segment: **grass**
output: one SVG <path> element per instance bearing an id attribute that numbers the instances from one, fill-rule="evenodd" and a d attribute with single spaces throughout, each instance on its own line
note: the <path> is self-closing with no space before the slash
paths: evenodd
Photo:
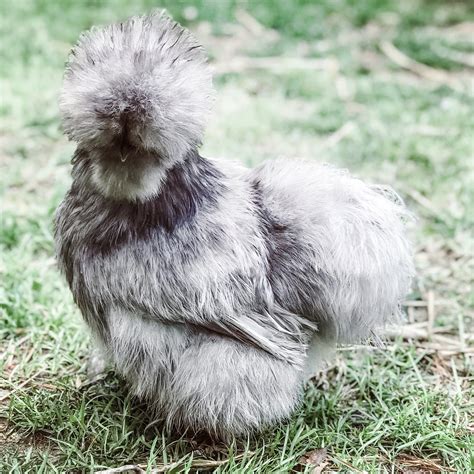
<path id="1" fill-rule="evenodd" d="M 96 23 L 107 23 L 156 6 L 152 0 L 81 1 L 6 0 L 2 2 L 0 59 L 2 100 L 0 104 L 2 221 L 1 229 L 0 348 L 0 472 L 89 472 L 132 464 L 157 472 L 271 472 L 312 471 L 307 461 L 313 450 L 325 448 L 318 463 L 325 472 L 471 472 L 472 466 L 474 411 L 472 356 L 474 300 L 472 291 L 474 204 L 472 60 L 474 13 L 467 2 L 346 0 L 306 1 L 225 1 L 163 2 L 177 19 L 189 25 L 208 48 L 219 73 L 216 80 L 219 95 L 215 116 L 209 127 L 203 154 L 241 159 L 251 165 L 268 158 L 298 156 L 342 165 L 366 180 L 394 185 L 419 218 L 411 232 L 416 245 L 418 279 L 408 303 L 408 325 L 383 348 L 342 348 L 332 366 L 308 386 L 303 405 L 288 423 L 260 435 L 225 446 L 164 432 L 159 426 L 147 426 L 146 407 L 128 397 L 125 385 L 111 373 L 99 383 L 88 385 L 84 371 L 89 338 L 67 288 L 55 267 L 51 229 L 53 212 L 68 187 L 72 147 L 61 135 L 56 104 L 65 57 L 80 31 Z M 415 61 L 407 69 L 385 53 L 384 41 Z M 257 67 L 235 67 L 236 58 L 250 58 Z M 275 68 L 260 67 L 259 61 L 270 56 L 276 58 Z M 298 57 L 301 62 L 299 69 L 286 59 Z M 419 62 L 429 67 L 419 72 Z"/>

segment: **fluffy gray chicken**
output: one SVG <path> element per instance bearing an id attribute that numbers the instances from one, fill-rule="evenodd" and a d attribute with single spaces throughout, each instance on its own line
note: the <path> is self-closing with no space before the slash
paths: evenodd
<path id="1" fill-rule="evenodd" d="M 406 209 L 384 188 L 370 186 L 331 166 L 288 160 L 267 162 L 251 170 L 234 163 L 203 158 L 198 152 L 213 96 L 212 80 L 205 53 L 189 32 L 165 15 L 155 13 L 84 33 L 73 50 L 66 70 L 60 104 L 65 133 L 78 144 L 72 163 L 72 185 L 57 212 L 55 236 L 59 263 L 96 343 L 139 398 L 146 399 L 173 428 L 202 431 L 224 438 L 253 431 L 287 418 L 298 405 L 304 384 L 330 349 L 338 344 L 368 340 L 381 325 L 398 317 L 401 301 L 408 291 L 413 272 L 411 247 L 405 235 Z"/>

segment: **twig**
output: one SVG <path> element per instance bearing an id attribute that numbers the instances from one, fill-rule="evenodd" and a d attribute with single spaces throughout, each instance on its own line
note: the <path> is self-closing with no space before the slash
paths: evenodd
<path id="1" fill-rule="evenodd" d="M 148 472 L 151 474 L 158 474 L 167 472 L 183 465 L 184 460 L 180 460 L 169 464 L 160 464 L 150 470 L 147 471 L 147 466 L 141 464 L 139 465 L 126 465 L 95 472 L 95 474 L 114 474 L 132 471 L 138 474 L 142 474 Z M 194 469 L 202 469 L 219 467 L 229 462 L 231 459 L 215 460 L 196 459 L 192 461 L 191 466 Z M 254 454 L 253 452 L 246 452 L 234 457 L 233 460 L 238 460 L 242 459 L 246 456 L 250 456 Z"/>
<path id="2" fill-rule="evenodd" d="M 426 197 L 421 194 L 421 193 L 414 189 L 409 189 L 405 188 L 404 191 L 406 194 L 416 202 L 427 210 L 428 210 L 431 215 L 435 216 L 439 219 L 445 221 L 447 220 L 431 201 Z"/>
<path id="3" fill-rule="evenodd" d="M 406 472 L 406 467 L 410 467 L 417 468 L 417 472 L 455 472 L 455 469 L 450 468 L 439 464 L 440 460 L 438 459 L 430 459 L 418 458 L 414 456 L 408 455 L 403 455 L 396 460 L 394 465 L 402 472 Z M 420 470 L 420 468 L 426 469 L 428 470 Z"/>
<path id="4" fill-rule="evenodd" d="M 424 300 L 409 300 L 404 302 L 403 301 L 403 306 L 407 307 L 408 308 L 416 308 L 418 307 L 423 308 L 428 306 L 428 302 Z M 448 300 L 443 300 L 439 299 L 441 300 L 433 300 L 433 304 L 436 306 L 442 306 L 449 305 L 451 302 Z"/>
<path id="5" fill-rule="evenodd" d="M 22 364 L 25 365 L 27 364 L 33 355 L 35 351 L 35 347 L 31 347 L 31 348 L 25 357 L 22 358 Z M 19 364 L 14 367 L 14 369 L 10 372 L 9 376 L 9 380 L 11 383 L 11 379 L 12 381 L 14 375 L 20 366 L 20 364 Z"/>
<path id="6" fill-rule="evenodd" d="M 28 384 L 38 376 L 44 372 L 43 368 L 29 378 L 18 385 L 12 390 L 8 393 L 0 398 L 0 403 L 8 398 L 14 393 L 20 390 Z"/>
<path id="7" fill-rule="evenodd" d="M 451 136 L 457 132 L 450 129 L 443 128 L 439 127 L 434 127 L 429 125 L 425 125 L 421 124 L 411 128 L 411 132 L 417 134 L 432 137 Z"/>
<path id="8" fill-rule="evenodd" d="M 385 55 L 393 62 L 399 66 L 416 74 L 424 78 L 435 82 L 447 84 L 451 86 L 453 85 L 453 80 L 446 72 L 430 67 L 411 58 L 397 48 L 390 41 L 382 41 L 380 44 L 380 48 Z"/>
<path id="9" fill-rule="evenodd" d="M 16 351 L 19 347 L 23 345 L 27 340 L 31 338 L 30 333 L 25 336 L 21 337 L 18 341 L 14 342 L 15 341 L 10 341 L 8 347 L 0 355 L 0 360 L 5 359 L 4 368 L 9 369 L 12 365 L 15 357 Z M 13 375 L 17 370 L 20 364 L 17 364 L 11 371 L 9 377 L 10 382 L 13 376 Z"/>
<path id="10" fill-rule="evenodd" d="M 243 26 L 252 34 L 256 36 L 261 35 L 268 30 L 257 20 L 249 13 L 245 10 L 239 7 L 235 12 L 235 17 L 238 22 Z"/>
<path id="11" fill-rule="evenodd" d="M 462 387 L 459 378 L 456 365 L 454 359 L 451 359 L 450 364 L 451 362 L 451 367 L 453 375 L 453 377 L 457 390 L 458 394 L 461 394 L 462 392 Z"/>
<path id="12" fill-rule="evenodd" d="M 404 339 L 411 339 L 424 340 L 428 338 L 427 322 L 419 322 L 421 323 L 416 323 L 398 326 L 399 327 L 389 327 L 384 331 L 384 335 L 389 338 L 393 339 L 398 337 L 402 337 Z"/>
<path id="13" fill-rule="evenodd" d="M 146 472 L 141 466 L 137 465 L 125 465 L 115 468 L 107 469 L 102 471 L 98 471 L 94 474 L 113 474 L 132 471 L 133 472 L 139 474 L 145 474 Z"/>
<path id="14" fill-rule="evenodd" d="M 354 122 L 347 122 L 336 131 L 333 133 L 320 145 L 319 150 L 322 150 L 334 147 L 336 145 L 342 140 L 353 132 L 356 128 Z"/>
<path id="15" fill-rule="evenodd" d="M 435 353 L 445 356 L 453 356 L 461 354 L 474 354 L 474 348 L 467 348 L 455 347 L 447 349 L 446 344 L 430 343 L 425 342 L 421 343 L 415 339 L 409 345 L 428 354 Z M 350 346 L 337 348 L 337 352 L 344 352 L 348 351 L 353 352 L 354 350 L 377 351 L 394 351 L 399 347 L 398 345 L 386 344 L 381 348 L 376 346 L 364 345 L 359 345 L 355 344 Z"/>
<path id="16" fill-rule="evenodd" d="M 447 59 L 453 62 L 455 62 L 474 69 L 474 54 L 459 52 L 461 51 L 455 51 L 445 47 L 439 45 L 433 47 L 434 52 L 439 56 Z"/>
<path id="17" fill-rule="evenodd" d="M 464 321 L 462 312 L 458 312 L 458 330 L 460 343 L 462 347 L 465 347 L 466 335 L 464 325 Z"/>
<path id="18" fill-rule="evenodd" d="M 349 85 L 349 83 L 345 76 L 339 75 L 338 76 L 335 81 L 335 86 L 337 94 L 340 99 L 344 101 L 348 101 L 352 99 L 354 94 Z"/>
<path id="19" fill-rule="evenodd" d="M 457 355 L 474 354 L 474 348 L 458 348 L 446 349 L 446 345 L 436 345 L 426 344 L 428 345 L 416 346 L 418 347 L 426 352 L 435 352 L 441 355 L 448 357 L 456 356 Z"/>
<path id="20" fill-rule="evenodd" d="M 338 61 L 332 58 L 326 58 L 320 59 L 312 58 L 268 57 L 258 57 L 260 58 L 237 56 L 233 60 L 214 64 L 214 69 L 217 74 L 234 73 L 239 73 L 251 69 L 259 69 L 270 70 L 274 72 L 285 72 L 295 70 L 327 70 L 335 72 L 339 69 L 339 65 Z"/>
<path id="21" fill-rule="evenodd" d="M 13 340 L 9 341 L 9 345 L 8 346 L 5 350 L 0 353 L 0 361 L 4 359 L 7 355 L 8 355 L 14 352 L 12 351 L 20 346 L 29 339 L 31 338 L 31 334 L 27 334 L 16 341 Z"/>
<path id="22" fill-rule="evenodd" d="M 419 204 L 426 208 L 428 210 L 433 214 L 437 216 L 439 215 L 439 211 L 428 198 L 424 196 L 418 191 L 414 189 L 406 191 L 408 192 L 406 193 Z"/>
<path id="23" fill-rule="evenodd" d="M 427 327 L 428 331 L 428 337 L 431 338 L 434 332 L 435 314 L 434 295 L 433 291 L 428 291 L 427 296 L 427 307 L 428 323 Z"/>
<path id="24" fill-rule="evenodd" d="M 321 474 L 325 468 L 329 465 L 329 462 L 323 462 L 318 466 L 314 468 L 311 472 L 311 474 Z"/>
<path id="25" fill-rule="evenodd" d="M 460 40 L 466 39 L 467 40 L 471 40 L 474 33 L 474 21 L 466 21 L 458 23 L 449 26 L 441 27 L 435 27 L 431 26 L 423 28 L 423 31 L 429 34 L 438 36 L 438 37 L 442 35 L 444 39 L 445 38 Z"/>
<path id="26" fill-rule="evenodd" d="M 226 464 L 231 460 L 227 458 L 222 460 L 210 460 L 198 459 L 192 461 L 191 466 L 194 469 L 202 469 L 218 467 Z M 160 465 L 155 468 L 151 469 L 150 473 L 155 474 L 164 473 L 173 468 L 179 467 L 182 463 L 182 461 L 178 461 L 172 465 Z M 254 454 L 253 450 L 236 456 L 232 459 L 235 461 L 240 460 L 247 456 L 251 456 Z"/>
<path id="27" fill-rule="evenodd" d="M 338 462 L 349 468 L 351 471 L 352 472 L 361 473 L 361 474 L 366 472 L 367 471 L 362 471 L 354 467 L 354 466 L 347 462 L 334 455 L 331 455 L 330 458 L 337 462 Z"/>
<path id="28" fill-rule="evenodd" d="M 147 472 L 138 465 L 125 465 L 123 466 L 94 472 L 96 473 L 94 474 L 115 474 L 132 471 L 133 472 L 139 474 L 143 474 Z"/>
<path id="29" fill-rule="evenodd" d="M 439 334 L 437 334 L 433 336 L 433 342 L 437 342 L 441 344 L 444 348 L 448 349 L 453 347 L 457 348 L 460 347 L 459 340 L 454 338 L 447 337 Z"/>

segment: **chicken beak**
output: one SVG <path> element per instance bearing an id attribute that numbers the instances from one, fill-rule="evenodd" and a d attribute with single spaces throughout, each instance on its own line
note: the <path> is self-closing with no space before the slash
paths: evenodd
<path id="1" fill-rule="evenodd" d="M 120 151 L 119 149 L 120 155 L 120 159 L 123 164 L 127 159 L 128 155 L 128 146 L 126 136 L 125 134 L 122 134 L 120 145 Z"/>

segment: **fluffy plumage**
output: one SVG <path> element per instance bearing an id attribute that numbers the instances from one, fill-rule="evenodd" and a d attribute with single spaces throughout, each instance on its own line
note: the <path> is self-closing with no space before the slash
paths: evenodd
<path id="1" fill-rule="evenodd" d="M 397 318 L 401 301 L 408 291 L 413 271 L 411 249 L 403 228 L 407 210 L 392 193 L 369 186 L 340 170 L 307 162 L 271 161 L 251 171 L 239 165 L 202 158 L 197 151 L 210 102 L 210 77 L 202 50 L 188 33 L 166 16 L 154 14 L 86 33 L 77 46 L 66 73 L 61 102 L 65 131 L 78 145 L 73 162 L 73 185 L 57 212 L 55 233 L 58 259 L 76 301 L 95 338 L 117 370 L 129 381 L 135 394 L 152 402 L 158 414 L 174 427 L 201 430 L 223 437 L 242 434 L 288 418 L 298 403 L 305 380 L 312 375 L 325 355 L 338 343 L 367 340 L 382 325 Z"/>

